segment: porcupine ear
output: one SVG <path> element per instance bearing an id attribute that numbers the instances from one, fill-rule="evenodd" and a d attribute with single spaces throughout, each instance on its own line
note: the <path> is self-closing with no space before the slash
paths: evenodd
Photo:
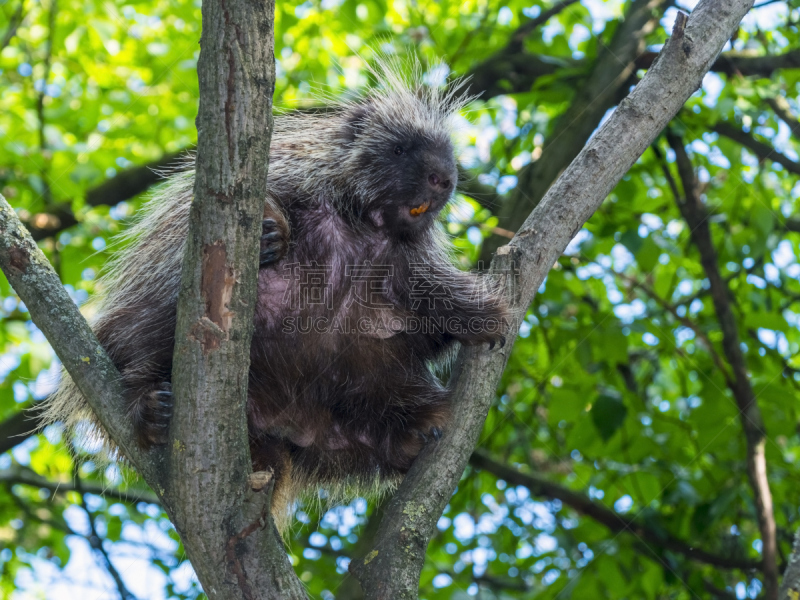
<path id="1" fill-rule="evenodd" d="M 368 120 L 374 109 L 368 104 L 356 104 L 349 109 L 346 114 L 345 136 L 350 142 L 354 142 L 363 132 L 367 125 Z"/>

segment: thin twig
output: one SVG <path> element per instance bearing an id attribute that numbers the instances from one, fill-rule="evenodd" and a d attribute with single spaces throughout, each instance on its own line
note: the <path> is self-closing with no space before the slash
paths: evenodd
<path id="1" fill-rule="evenodd" d="M 729 367 L 724 362 L 711 341 L 703 330 L 692 320 L 680 315 L 675 307 L 659 296 L 655 291 L 645 284 L 639 281 L 635 278 L 622 273 L 614 272 L 614 275 L 622 279 L 633 287 L 642 291 L 662 308 L 668 312 L 679 322 L 684 326 L 692 330 L 699 339 L 702 340 L 713 360 L 715 365 L 722 373 L 728 386 L 733 385 Z"/>
<path id="2" fill-rule="evenodd" d="M 41 476 L 31 469 L 17 465 L 13 465 L 7 469 L 0 470 L 0 481 L 12 485 L 25 485 L 48 490 L 54 493 L 64 493 L 72 491 L 80 491 L 84 493 L 89 493 L 129 503 L 144 502 L 154 504 L 160 504 L 158 497 L 153 493 L 147 490 L 132 488 L 123 489 L 113 488 L 92 482 L 81 482 L 80 490 L 77 485 L 70 482 L 53 481 Z"/>
<path id="3" fill-rule="evenodd" d="M 786 99 L 782 96 L 775 96 L 764 99 L 777 116 L 788 126 L 792 135 L 800 139 L 800 120 L 792 112 L 791 108 Z"/>
<path id="4" fill-rule="evenodd" d="M 9 25 L 0 43 L 0 52 L 7 47 L 15 35 L 18 28 L 21 24 L 25 17 L 24 10 L 24 0 L 22 0 L 9 21 Z"/>
<path id="5" fill-rule="evenodd" d="M 752 134 L 747 133 L 727 122 L 720 121 L 710 126 L 710 129 L 726 137 L 743 146 L 755 154 L 760 160 L 768 160 L 780 164 L 790 172 L 800 176 L 800 163 L 794 161 L 778 151 L 773 147 L 757 139 Z"/>
<path id="6" fill-rule="evenodd" d="M 548 9 L 544 10 L 538 15 L 519 26 L 512 35 L 510 39 L 509 47 L 520 49 L 523 42 L 531 33 L 541 26 L 545 24 L 553 17 L 559 14 L 567 8 L 579 0 L 560 0 Z"/>
<path id="7" fill-rule="evenodd" d="M 97 531 L 94 518 L 86 503 L 85 497 L 82 488 L 82 484 L 79 472 L 76 467 L 73 474 L 75 482 L 75 488 L 79 494 L 81 506 L 86 514 L 90 529 L 90 535 L 86 538 L 93 549 L 97 552 L 101 559 L 104 566 L 114 581 L 120 596 L 121 600 L 138 600 L 127 588 L 119 573 L 111 561 L 108 553 L 103 545 L 103 541 Z"/>
<path id="8" fill-rule="evenodd" d="M 525 473 L 494 459 L 483 450 L 476 450 L 470 458 L 470 464 L 491 473 L 501 479 L 514 486 L 520 485 L 529 489 L 533 496 L 557 499 L 577 512 L 591 518 L 615 533 L 629 532 L 644 541 L 649 547 L 678 553 L 692 560 L 724 569 L 758 570 L 761 563 L 744 558 L 721 556 L 705 551 L 678 539 L 659 528 L 654 528 L 646 522 L 621 515 L 597 502 L 585 495 L 532 473 Z"/>
<path id="9" fill-rule="evenodd" d="M 56 17 L 58 9 L 57 0 L 51 0 L 51 4 L 48 17 L 48 35 L 45 45 L 45 54 L 43 62 L 44 72 L 41 82 L 41 89 L 37 95 L 36 110 L 38 122 L 39 147 L 42 158 L 40 173 L 42 183 L 45 206 L 50 207 L 53 201 L 51 187 L 49 182 L 48 167 L 50 160 L 45 132 L 46 123 L 44 113 L 44 102 L 47 90 L 47 82 L 50 77 Z"/>

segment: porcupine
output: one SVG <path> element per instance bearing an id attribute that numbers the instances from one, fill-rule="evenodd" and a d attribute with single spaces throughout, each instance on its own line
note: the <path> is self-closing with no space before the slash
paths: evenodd
<path id="1" fill-rule="evenodd" d="M 412 77 L 403 76 L 396 65 L 384 60 L 372 71 L 379 83 L 357 100 L 345 102 L 324 113 L 291 113 L 275 117 L 268 174 L 269 205 L 281 207 L 282 216 L 264 219 L 248 393 L 248 422 L 253 470 L 273 469 L 275 480 L 273 512 L 279 525 L 285 526 L 291 505 L 302 492 L 323 488 L 337 500 L 390 487 L 400 479 L 428 439 L 439 437 L 449 418 L 449 392 L 433 372 L 452 355 L 455 341 L 468 345 L 504 342 L 505 305 L 500 291 L 478 275 L 459 270 L 452 263 L 445 234 L 435 223 L 436 216 L 452 197 L 458 177 L 452 140 L 453 117 L 468 99 L 457 84 L 445 90 L 423 84 L 418 67 Z M 111 259 L 93 330 L 120 372 L 127 392 L 125 401 L 141 445 L 166 444 L 172 399 L 170 384 L 178 290 L 194 180 L 192 169 L 171 176 L 144 206 L 137 222 L 126 235 L 130 243 Z M 44 422 L 64 422 L 68 429 L 99 436 L 113 455 L 114 447 L 97 422 L 84 398 L 66 374 L 44 410 Z"/>

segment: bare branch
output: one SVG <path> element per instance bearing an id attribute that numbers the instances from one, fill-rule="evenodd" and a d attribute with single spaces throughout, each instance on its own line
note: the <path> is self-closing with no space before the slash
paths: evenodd
<path id="1" fill-rule="evenodd" d="M 800 233 L 800 218 L 796 217 L 792 217 L 794 218 L 789 218 L 785 220 L 784 224 L 784 228 L 788 231 L 793 232 Z"/>
<path id="2" fill-rule="evenodd" d="M 516 31 L 512 34 L 509 45 L 512 49 L 517 50 L 521 49 L 522 44 L 527 37 L 534 31 L 541 26 L 545 24 L 553 17 L 559 14 L 564 10 L 579 0 L 557 0 L 555 4 L 548 9 L 544 10 L 537 16 L 527 21 L 518 27 Z"/>
<path id="3" fill-rule="evenodd" d="M 789 126 L 791 134 L 800 140 L 800 119 L 792 113 L 792 110 L 787 101 L 783 96 L 766 97 L 766 102 L 777 116 Z"/>
<path id="4" fill-rule="evenodd" d="M 613 533 L 629 533 L 644 541 L 651 553 L 655 549 L 662 551 L 667 550 L 684 556 L 692 560 L 725 569 L 757 570 L 761 567 L 760 562 L 738 557 L 730 557 L 720 556 L 704 551 L 678 539 L 659 528 L 654 528 L 647 523 L 617 513 L 585 495 L 531 473 L 524 473 L 512 467 L 495 460 L 485 451 L 476 450 L 470 458 L 470 464 L 485 471 L 489 472 L 512 485 L 520 485 L 528 488 L 533 496 L 557 499 L 581 514 L 591 518 L 605 526 Z M 660 554 L 655 555 L 660 558 Z"/>
<path id="5" fill-rule="evenodd" d="M 148 457 L 135 443 L 132 426 L 120 401 L 123 392 L 118 371 L 97 340 L 89 326 L 64 288 L 47 260 L 4 197 L 0 194 L 0 266 L 13 288 L 26 305 L 34 322 L 44 334 L 74 381 L 87 400 L 103 426 L 127 457 L 148 482 L 158 482 L 155 456 Z"/>
<path id="6" fill-rule="evenodd" d="M 800 164 L 783 155 L 770 145 L 758 140 L 751 134 L 745 132 L 727 122 L 721 121 L 710 126 L 710 129 L 730 139 L 752 151 L 762 160 L 769 160 L 778 163 L 794 174 L 800 175 Z"/>
<path id="7" fill-rule="evenodd" d="M 516 93 L 529 91 L 537 79 L 546 75 L 551 75 L 570 64 L 579 65 L 570 59 L 552 59 L 524 52 L 510 52 L 504 49 L 482 62 L 469 72 L 470 88 L 479 91 L 481 99 L 486 100 L 499 95 Z"/>
<path id="8" fill-rule="evenodd" d="M 634 278 L 621 273 L 614 272 L 614 275 L 626 281 L 629 285 L 642 291 L 650 298 L 656 302 L 661 308 L 665 310 L 677 321 L 694 332 L 698 339 L 701 340 L 706 347 L 713 360 L 715 365 L 721 372 L 729 386 L 734 384 L 728 368 L 723 362 L 716 349 L 704 331 L 692 320 L 680 315 L 675 307 L 662 298 L 650 287 Z"/>
<path id="9" fill-rule="evenodd" d="M 625 173 L 701 83 L 703 77 L 752 4 L 752 0 L 701 0 L 688 20 L 682 13 L 662 54 L 628 98 L 623 101 L 537 205 L 511 243 L 499 251 L 492 264 L 494 274 L 519 272 L 509 296 L 513 301 L 514 310 L 509 329 L 509 343 L 513 341 L 530 302 L 553 264 L 572 238 Z M 512 346 L 508 344 L 499 351 L 489 352 L 474 348 L 462 348 L 451 381 L 454 396 L 453 423 L 440 441 L 426 445 L 386 509 L 373 550 L 361 559 L 351 561 L 351 571 L 361 580 L 367 600 L 415 598 L 426 547 L 474 449 Z"/>
<path id="10" fill-rule="evenodd" d="M 521 51 L 513 53 L 503 49 L 475 67 L 471 72 L 474 89 L 482 91 L 481 98 L 486 99 L 503 94 L 511 94 L 529 91 L 539 77 L 553 73 L 567 65 L 572 65 L 577 71 L 586 65 L 583 61 L 536 55 Z M 792 50 L 783 54 L 759 56 L 736 52 L 722 53 L 712 66 L 710 71 L 727 75 L 751 76 L 769 78 L 775 71 L 800 68 L 800 50 Z M 658 52 L 641 52 L 635 58 L 635 69 L 649 69 L 656 57 Z M 502 77 L 498 77 L 498 73 L 502 73 Z"/>
<path id="11" fill-rule="evenodd" d="M 499 227 L 516 232 L 531 210 L 538 204 L 553 182 L 578 154 L 608 109 L 618 103 L 626 92 L 629 79 L 636 71 L 635 59 L 645 50 L 645 38 L 658 24 L 659 12 L 669 0 L 634 0 L 629 6 L 624 19 L 617 27 L 610 45 L 601 49 L 590 75 L 578 88 L 569 107 L 556 121 L 552 134 L 546 138 L 541 158 L 525 166 L 519 171 L 517 184 L 497 213 Z M 481 258 L 487 264 L 493 253 L 505 240 L 491 236 L 484 241 Z M 515 60 L 530 61 L 524 54 L 517 54 Z M 551 64 L 550 68 L 561 68 Z"/>
<path id="12" fill-rule="evenodd" d="M 792 50 L 784 54 L 776 55 L 755 56 L 749 53 L 732 52 L 721 54 L 711 67 L 710 71 L 725 74 L 729 76 L 734 75 L 745 76 L 770 77 L 775 71 L 785 69 L 795 69 L 800 68 L 800 50 Z M 649 68 L 657 56 L 656 52 L 645 52 L 637 58 L 637 67 L 641 69 Z"/>
<path id="13" fill-rule="evenodd" d="M 163 179 L 160 172 L 175 165 L 182 153 L 166 155 L 156 161 L 144 165 L 133 167 L 121 172 L 86 192 L 85 205 L 94 207 L 104 205 L 113 206 L 123 201 L 128 200 L 145 191 Z M 66 202 L 55 206 L 47 212 L 34 214 L 24 220 L 34 240 L 40 240 L 57 234 L 79 222 L 71 208 L 71 202 Z"/>
<path id="14" fill-rule="evenodd" d="M 49 490 L 53 493 L 64 493 L 72 491 L 79 491 L 93 494 L 129 503 L 145 502 L 153 504 L 161 504 L 159 499 L 152 491 L 130 487 L 125 489 L 111 488 L 102 484 L 82 481 L 80 487 L 70 481 L 53 481 L 39 475 L 31 469 L 17 465 L 13 465 L 7 469 L 0 470 L 0 481 L 12 485 L 25 485 Z"/>
<path id="15" fill-rule="evenodd" d="M 713 72 L 720 72 L 729 75 L 739 74 L 745 76 L 770 77 L 775 71 L 785 69 L 800 69 L 800 49 L 794 49 L 783 54 L 775 55 L 753 56 L 742 53 L 728 53 L 721 55 L 712 68 Z"/>
<path id="16" fill-rule="evenodd" d="M 667 139 L 676 156 L 679 175 L 684 187 L 684 200 L 678 200 L 678 206 L 691 232 L 691 237 L 700 255 L 700 261 L 709 281 L 711 296 L 723 336 L 723 351 L 733 371 L 733 378 L 729 386 L 738 407 L 747 445 L 747 473 L 754 496 L 758 526 L 761 534 L 765 598 L 769 600 L 777 600 L 778 591 L 777 542 L 772 497 L 767 478 L 767 468 L 765 454 L 765 430 L 762 417 L 750 382 L 744 355 L 741 348 L 737 322 L 731 308 L 728 287 L 720 272 L 716 250 L 713 243 L 706 211 L 697 192 L 698 184 L 691 161 L 681 140 L 669 133 Z"/>
<path id="17" fill-rule="evenodd" d="M 499 73 L 508 73 L 512 78 L 518 77 L 517 72 L 529 73 L 533 75 L 531 82 L 539 75 L 529 72 L 527 63 L 530 59 L 537 60 L 536 56 L 528 55 L 520 61 L 515 63 L 514 69 L 508 71 L 495 69 L 495 65 L 507 59 L 513 60 L 514 56 L 522 51 L 523 42 L 531 33 L 578 0 L 557 0 L 554 5 L 542 12 L 538 16 L 527 20 L 512 33 L 506 47 L 500 50 L 477 67 L 472 73 L 474 89 L 481 90 L 482 97 L 487 98 L 502 92 L 490 93 L 489 86 L 481 84 L 488 83 L 493 89 Z M 455 64 L 469 44 L 475 37 L 477 33 L 486 27 L 485 22 L 488 16 L 489 5 L 487 6 L 479 27 L 473 29 L 468 32 L 457 49 L 448 60 L 448 64 Z"/>
<path id="18" fill-rule="evenodd" d="M 85 497 L 82 491 L 82 483 L 77 468 L 74 471 L 75 486 L 80 496 L 80 504 L 87 516 L 90 530 L 90 534 L 86 538 L 91 546 L 101 558 L 103 565 L 114 581 L 120 596 L 121 600 L 137 600 L 135 596 L 127 589 L 119 573 L 111 561 L 108 553 L 103 546 L 103 541 L 97 531 L 94 518 L 86 503 Z"/>
<path id="19" fill-rule="evenodd" d="M 22 406 L 20 410 L 0 423 L 0 454 L 1 454 L 13 448 L 27 439 L 38 426 L 36 417 L 28 412 L 33 403 L 29 403 Z"/>

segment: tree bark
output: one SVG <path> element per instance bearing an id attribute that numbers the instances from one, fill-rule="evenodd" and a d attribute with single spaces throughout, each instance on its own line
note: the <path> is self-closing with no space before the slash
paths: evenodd
<path id="1" fill-rule="evenodd" d="M 512 342 L 529 304 L 553 264 L 575 234 L 641 154 L 700 85 L 703 77 L 750 7 L 754 0 L 701 0 L 689 18 L 680 13 L 672 36 L 647 74 L 598 131 L 538 204 L 509 245 L 499 250 L 490 270 L 500 274 L 514 268 L 520 270 L 510 297 L 515 300 L 508 338 Z M 361 580 L 366 599 L 415 599 L 425 553 L 437 521 L 457 485 L 478 438 L 512 345 L 508 343 L 501 351 L 490 352 L 462 347 L 453 376 L 454 406 L 452 424 L 440 441 L 426 445 L 387 508 L 374 547 L 365 557 L 351 562 L 351 571 Z"/>
<path id="2" fill-rule="evenodd" d="M 796 533 L 793 547 L 793 551 L 789 559 L 789 562 L 784 574 L 784 578 L 780 589 L 779 600 L 797 600 L 800 596 L 800 528 Z"/>
<path id="3" fill-rule="evenodd" d="M 267 176 L 275 76 L 274 51 L 274 1 L 227 0 L 203 2 L 201 49 L 198 64 L 200 95 L 194 193 L 179 296 L 172 381 L 174 401 L 166 463 L 166 495 L 168 511 L 208 597 L 240 600 L 305 598 L 305 591 L 294 573 L 270 514 L 271 484 L 268 474 L 252 477 L 246 411 L 250 351 L 259 264 L 258 252 L 267 195 Z"/>
<path id="4" fill-rule="evenodd" d="M 245 408 L 258 269 L 259 242 L 265 210 L 274 76 L 273 35 L 274 2 L 252 3 L 243 0 L 203 3 L 203 30 L 199 63 L 200 99 L 195 191 L 179 301 L 173 381 L 175 406 L 170 432 L 171 444 L 164 450 L 143 451 L 134 441 L 132 423 L 125 413 L 121 378 L 45 258 L 8 203 L 0 195 L 0 266 L 98 417 L 102 425 L 156 493 L 181 536 L 183 544 L 208 598 L 238 600 L 306 598 L 304 587 L 296 577 L 270 515 L 271 481 L 268 473 L 251 474 Z"/>
<path id="5" fill-rule="evenodd" d="M 0 194 L 0 265 L 10 284 L 27 307 L 33 321 L 46 337 L 57 355 L 77 386 L 84 395 L 103 426 L 125 455 L 152 486 L 158 481 L 158 453 L 142 451 L 135 442 L 132 425 L 120 400 L 123 392 L 119 373 L 97 340 L 89 326 L 59 280 L 58 276 L 4 197 Z"/>

